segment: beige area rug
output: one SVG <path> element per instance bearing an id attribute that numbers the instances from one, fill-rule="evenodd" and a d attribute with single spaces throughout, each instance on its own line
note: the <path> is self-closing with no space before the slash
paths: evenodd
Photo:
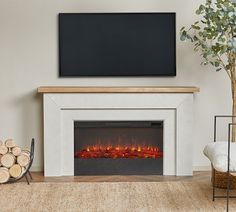
<path id="1" fill-rule="evenodd" d="M 0 212 L 14 211 L 30 212 L 37 211 L 43 212 L 50 211 L 102 212 L 134 212 L 182 211 L 225 211 L 226 200 L 217 200 L 212 203 L 211 196 L 211 186 L 203 182 L 106 182 L 78 183 L 74 182 L 68 183 L 33 183 L 29 186 L 23 183 L 0 185 Z M 230 211 L 236 211 L 236 199 L 230 201 Z"/>

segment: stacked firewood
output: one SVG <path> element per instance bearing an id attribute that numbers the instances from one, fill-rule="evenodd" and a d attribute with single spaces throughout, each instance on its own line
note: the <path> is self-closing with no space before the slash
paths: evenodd
<path id="1" fill-rule="evenodd" d="M 30 151 L 26 150 L 22 150 L 20 147 L 16 146 L 16 145 L 13 139 L 8 139 L 4 142 L 3 143 L 0 139 L 0 183 L 4 183 L 9 181 L 11 177 L 12 178 L 18 178 L 22 176 L 26 168 L 30 161 Z"/>

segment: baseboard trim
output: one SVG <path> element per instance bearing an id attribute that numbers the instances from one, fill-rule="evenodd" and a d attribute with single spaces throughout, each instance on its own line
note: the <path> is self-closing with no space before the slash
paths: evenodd
<path id="1" fill-rule="evenodd" d="M 30 170 L 30 171 L 37 172 L 42 172 L 43 171 L 43 167 L 39 166 L 32 166 Z"/>
<path id="2" fill-rule="evenodd" d="M 211 170 L 211 166 L 194 166 L 193 169 L 193 171 L 210 171 Z"/>

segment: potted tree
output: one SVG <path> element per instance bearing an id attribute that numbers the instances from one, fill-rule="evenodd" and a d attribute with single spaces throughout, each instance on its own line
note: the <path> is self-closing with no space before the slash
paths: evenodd
<path id="1" fill-rule="evenodd" d="M 206 65 L 210 64 L 218 71 L 224 70 L 229 78 L 229 83 L 231 84 L 232 100 L 232 115 L 236 117 L 236 0 L 206 0 L 205 4 L 201 4 L 197 10 L 196 9 L 196 14 L 202 17 L 188 28 L 182 27 L 180 31 L 180 39 L 183 41 L 188 40 L 194 44 L 194 51 L 198 51 L 202 57 L 202 65 Z M 226 182 L 226 174 L 224 177 L 222 173 L 216 173 L 216 180 L 221 179 Z M 236 127 L 233 127 L 232 132 L 232 142 L 236 142 Z M 224 187 L 227 185 L 225 183 L 221 184 L 219 180 L 216 184 L 219 187 Z M 236 118 L 233 118 L 232 122 L 236 124 Z M 236 188 L 236 178 L 234 187 Z"/>

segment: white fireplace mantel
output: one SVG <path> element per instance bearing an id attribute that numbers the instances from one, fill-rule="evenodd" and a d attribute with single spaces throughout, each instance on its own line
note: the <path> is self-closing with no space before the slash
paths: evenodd
<path id="1" fill-rule="evenodd" d="M 193 103 L 193 96 L 194 92 L 198 92 L 200 88 L 192 87 L 113 87 L 108 88 L 102 87 L 39 87 L 38 92 L 43 94 L 44 98 L 44 172 L 45 176 L 57 176 L 74 175 L 74 121 L 90 121 L 107 120 L 111 121 L 120 120 L 139 120 L 164 121 L 164 148 L 163 171 L 164 175 L 175 175 L 179 176 L 192 175 L 192 162 L 193 158 L 192 149 Z"/>

